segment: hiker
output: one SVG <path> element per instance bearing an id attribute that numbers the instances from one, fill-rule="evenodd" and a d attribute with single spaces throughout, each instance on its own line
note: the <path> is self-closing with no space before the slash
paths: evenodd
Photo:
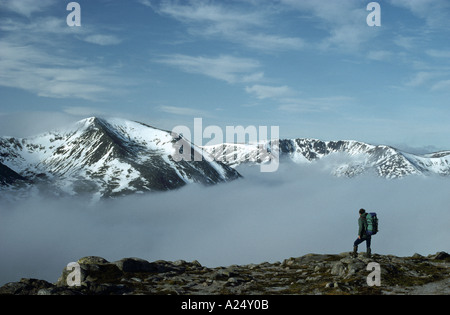
<path id="1" fill-rule="evenodd" d="M 357 253 L 358 245 L 365 241 L 366 241 L 367 255 L 367 257 L 371 257 L 371 236 L 366 233 L 368 229 L 368 226 L 366 218 L 367 214 L 365 210 L 360 208 L 359 212 L 360 216 L 358 220 L 358 227 L 359 225 L 358 233 L 358 237 L 355 241 L 354 243 L 352 256 L 357 258 Z"/>

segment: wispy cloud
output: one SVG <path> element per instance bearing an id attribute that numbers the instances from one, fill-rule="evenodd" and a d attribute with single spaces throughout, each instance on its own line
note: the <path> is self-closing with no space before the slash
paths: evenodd
<path id="1" fill-rule="evenodd" d="M 177 68 L 187 73 L 200 74 L 230 83 L 247 82 L 261 79 L 264 75 L 260 70 L 260 65 L 258 61 L 246 58 L 240 58 L 228 55 L 221 55 L 217 57 L 209 57 L 197 56 L 197 57 L 179 54 L 170 55 L 164 56 L 155 60 L 157 62 L 169 65 Z"/>
<path id="2" fill-rule="evenodd" d="M 407 50 L 410 50 L 414 48 L 416 44 L 416 38 L 411 36 L 398 35 L 393 39 L 393 43 L 397 46 Z"/>
<path id="3" fill-rule="evenodd" d="M 254 95 L 259 99 L 275 98 L 286 97 L 292 94 L 292 93 L 291 89 L 287 86 L 276 86 L 258 85 L 254 85 L 252 86 L 246 87 L 246 92 Z"/>
<path id="4" fill-rule="evenodd" d="M 102 31 L 89 26 L 77 27 L 68 27 L 64 19 L 52 16 L 42 16 L 29 21 L 25 21 L 17 19 L 7 18 L 0 20 L 0 30 L 5 31 L 7 35 L 14 35 L 15 41 L 19 40 L 29 42 L 39 42 L 50 43 L 56 39 L 61 40 L 66 36 L 94 44 L 105 46 L 106 45 L 116 45 L 121 43 L 123 40 L 116 35 L 106 34 Z"/>
<path id="5" fill-rule="evenodd" d="M 242 5 L 246 2 L 241 2 L 239 6 L 228 6 L 222 3 L 216 3 L 201 1 L 188 1 L 182 4 L 177 1 L 164 1 L 157 7 L 146 2 L 143 3 L 150 6 L 159 14 L 171 17 L 186 24 L 191 35 L 207 38 L 215 38 L 219 37 L 226 41 L 239 44 L 243 46 L 261 51 L 299 50 L 305 48 L 305 41 L 298 37 L 281 35 L 271 32 L 270 15 L 267 11 L 269 9 L 264 5 L 269 2 L 255 4 L 248 7 Z"/>
<path id="6" fill-rule="evenodd" d="M 106 70 L 83 61 L 75 61 L 69 57 L 54 55 L 36 47 L 24 44 L 18 44 L 5 41 L 0 42 L 0 85 L 8 87 L 19 88 L 36 94 L 40 96 L 56 98 L 77 98 L 89 100 L 98 100 L 105 92 L 114 90 L 113 86 L 118 90 L 117 81 L 113 72 Z"/>
<path id="7" fill-rule="evenodd" d="M 395 6 L 407 9 L 411 12 L 416 16 L 422 19 L 426 22 L 426 27 L 430 29 L 441 28 L 450 29 L 450 23 L 448 17 L 450 11 L 450 5 L 449 1 L 445 0 L 390 0 L 390 3 Z"/>
<path id="8" fill-rule="evenodd" d="M 306 0 L 298 1 L 296 0 L 280 0 L 281 3 L 293 9 L 298 10 L 301 14 L 313 17 L 317 22 L 316 27 L 322 31 L 325 31 L 325 35 L 315 40 L 314 45 L 323 50 L 336 49 L 347 52 L 358 52 L 363 46 L 363 44 L 369 41 L 377 34 L 373 28 L 365 27 L 366 19 L 368 13 L 365 6 L 361 4 L 361 1 L 355 0 L 328 1 Z"/>
<path id="9" fill-rule="evenodd" d="M 437 58 L 446 58 L 450 59 L 450 50 L 444 50 L 428 49 L 430 50 L 426 50 L 426 54 L 432 57 Z"/>
<path id="10" fill-rule="evenodd" d="M 345 96 L 341 96 L 322 97 L 296 98 L 284 98 L 279 100 L 280 104 L 277 108 L 281 111 L 291 113 L 304 113 L 332 111 L 343 106 L 347 106 L 353 104 L 355 100 L 354 97 Z"/>
<path id="11" fill-rule="evenodd" d="M 34 13 L 43 11 L 50 6 L 58 2 L 54 0 L 42 0 L 38 1 L 30 0 L 0 0 L 0 8 L 9 11 L 28 17 L 29 17 Z"/>
<path id="12" fill-rule="evenodd" d="M 107 35 L 96 32 L 94 27 L 70 27 L 66 25 L 65 19 L 48 15 L 41 14 L 32 19 L 24 19 L 10 14 L 0 21 L 0 30 L 4 33 L 0 45 L 0 86 L 18 88 L 33 93 L 39 96 L 55 98 L 75 98 L 87 100 L 103 100 L 105 95 L 117 93 L 121 88 L 119 83 L 120 79 L 111 69 L 96 65 L 93 61 L 77 58 L 71 51 L 71 47 L 79 40 L 98 45 L 116 45 L 122 41 L 116 35 Z M 55 1 L 0 1 L 0 7 L 22 15 L 27 16 L 55 4 Z"/>
<path id="13" fill-rule="evenodd" d="M 372 60 L 381 61 L 389 60 L 393 55 L 394 54 L 390 51 L 384 50 L 376 50 L 374 51 L 369 51 L 368 55 L 367 57 Z"/>
<path id="14" fill-rule="evenodd" d="M 114 35 L 113 35 L 94 34 L 92 35 L 85 36 L 83 40 L 87 42 L 103 46 L 116 45 L 121 43 L 122 41 L 120 38 Z"/>
<path id="15" fill-rule="evenodd" d="M 143 5 L 153 8 L 154 6 L 151 1 L 152 0 L 137 0 L 137 2 Z"/>
<path id="16" fill-rule="evenodd" d="M 205 117 L 210 116 L 206 112 L 201 110 L 192 108 L 184 107 L 169 106 L 163 105 L 164 106 L 159 106 L 159 110 L 166 113 L 183 116 L 196 117 Z"/>
<path id="17" fill-rule="evenodd" d="M 439 74 L 434 72 L 426 71 L 419 71 L 408 81 L 405 84 L 406 86 L 411 87 L 417 87 L 422 86 L 427 83 L 434 78 L 436 78 Z"/>
<path id="18" fill-rule="evenodd" d="M 434 84 L 431 89 L 433 91 L 449 91 L 450 89 L 450 79 L 448 80 L 442 80 Z"/>

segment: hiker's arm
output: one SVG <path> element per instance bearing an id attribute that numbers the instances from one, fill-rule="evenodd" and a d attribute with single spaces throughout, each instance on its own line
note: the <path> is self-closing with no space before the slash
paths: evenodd
<path id="1" fill-rule="evenodd" d="M 363 231 L 363 222 L 361 218 L 359 219 L 358 220 L 358 227 L 359 225 L 358 234 L 358 238 L 360 239 L 362 235 Z"/>

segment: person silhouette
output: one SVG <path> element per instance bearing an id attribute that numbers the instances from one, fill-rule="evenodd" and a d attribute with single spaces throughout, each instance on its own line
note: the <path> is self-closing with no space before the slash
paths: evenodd
<path id="1" fill-rule="evenodd" d="M 357 257 L 357 255 L 358 245 L 365 241 L 366 241 L 366 249 L 367 257 L 371 257 L 371 235 L 366 234 L 367 230 L 367 222 L 366 218 L 367 214 L 365 210 L 361 208 L 359 211 L 358 228 L 358 237 L 354 242 L 352 255 L 353 257 Z"/>

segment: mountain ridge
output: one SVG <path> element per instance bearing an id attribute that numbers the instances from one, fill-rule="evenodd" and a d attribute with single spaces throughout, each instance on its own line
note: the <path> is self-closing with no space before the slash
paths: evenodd
<path id="1" fill-rule="evenodd" d="M 279 158 L 289 160 L 297 164 L 306 164 L 335 156 L 337 161 L 330 161 L 334 164 L 332 175 L 352 177 L 371 171 L 380 177 L 391 178 L 399 178 L 411 175 L 425 175 L 436 174 L 445 176 L 450 175 L 450 151 L 443 151 L 422 155 L 407 153 L 388 145 L 375 145 L 353 140 L 326 141 L 309 138 L 298 138 L 294 139 L 280 139 L 278 143 L 271 141 L 259 144 L 221 144 L 202 147 L 218 160 L 225 161 L 229 165 L 235 167 L 242 164 L 257 164 L 270 162 L 269 157 L 263 153 L 278 145 Z"/>
<path id="2" fill-rule="evenodd" d="M 197 183 L 211 185 L 230 181 L 243 177 L 235 168 L 242 164 L 260 165 L 271 162 L 275 157 L 281 163 L 287 160 L 299 164 L 312 164 L 323 160 L 334 176 L 354 177 L 366 173 L 373 173 L 380 177 L 392 179 L 415 175 L 424 176 L 431 175 L 450 176 L 450 151 L 441 151 L 420 155 L 408 153 L 386 145 L 374 145 L 354 140 L 326 141 L 308 138 L 284 139 L 253 144 L 236 144 L 224 143 L 212 146 L 197 146 L 175 133 L 150 126 L 144 123 L 117 118 L 88 117 L 65 128 L 26 138 L 0 137 L 0 189 L 12 192 L 18 189 L 43 187 L 53 195 L 85 195 L 95 199 L 121 196 L 127 194 L 178 189 L 189 183 Z M 182 149 L 190 150 L 187 155 L 191 160 L 175 159 Z"/>

